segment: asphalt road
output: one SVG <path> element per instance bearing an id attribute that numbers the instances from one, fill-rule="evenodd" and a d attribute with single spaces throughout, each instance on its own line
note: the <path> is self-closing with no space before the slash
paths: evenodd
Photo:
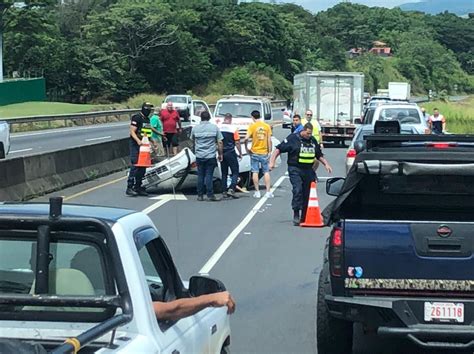
<path id="1" fill-rule="evenodd" d="M 236 353 L 316 353 L 316 306 L 317 280 L 322 264 L 322 257 L 325 241 L 329 233 L 329 228 L 300 228 L 292 225 L 292 212 L 290 206 L 291 188 L 284 164 L 272 172 L 272 183 L 279 184 L 274 193 L 276 198 L 264 200 L 254 200 L 250 194 L 241 194 L 241 199 L 216 202 L 198 202 L 193 188 L 177 193 L 175 198 L 172 191 L 159 191 L 156 196 L 132 198 L 125 196 L 125 173 L 119 173 L 56 193 L 65 196 L 67 202 L 130 208 L 147 211 L 168 244 L 183 279 L 187 280 L 193 274 L 206 273 L 223 281 L 237 300 L 237 310 L 231 319 L 232 333 L 231 352 Z M 400 342 L 381 340 L 363 334 L 360 328 L 355 327 L 354 353 L 421 353 L 418 348 Z M 345 149 L 328 147 L 324 150 L 327 158 L 335 169 L 333 176 L 343 176 Z M 318 194 L 323 208 L 331 201 L 324 191 L 325 183 L 318 183 Z M 287 132 L 279 128 L 274 130 L 280 140 Z M 216 255 L 216 250 L 221 249 L 223 244 L 229 247 Z M 46 196 L 37 200 L 48 200 Z M 327 175 L 321 172 L 320 177 Z"/>
<path id="2" fill-rule="evenodd" d="M 11 158 L 30 155 L 85 145 L 123 138 L 128 136 L 128 122 L 113 123 L 103 124 L 47 130 L 12 134 L 11 137 L 11 147 L 7 158 Z"/>

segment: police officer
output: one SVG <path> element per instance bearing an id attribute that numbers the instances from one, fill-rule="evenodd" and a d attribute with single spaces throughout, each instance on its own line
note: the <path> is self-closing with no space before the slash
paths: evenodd
<path id="1" fill-rule="evenodd" d="M 126 196 L 148 196 L 147 192 L 141 187 L 143 177 L 146 171 L 146 167 L 137 167 L 134 165 L 138 162 L 139 150 L 142 143 L 142 137 L 145 135 L 151 134 L 150 122 L 148 117 L 153 109 L 153 104 L 146 102 L 142 104 L 141 111 L 131 117 L 130 130 L 130 140 L 129 142 L 131 166 L 127 182 Z"/>
<path id="2" fill-rule="evenodd" d="M 284 141 L 277 146 L 270 159 L 270 169 L 274 168 L 276 158 L 282 153 L 288 153 L 288 172 L 292 188 L 293 197 L 292 200 L 292 208 L 294 212 L 293 223 L 297 227 L 302 219 L 304 220 L 308 203 L 311 183 L 316 180 L 316 169 L 318 161 L 322 163 L 328 172 L 332 174 L 332 168 L 324 156 L 317 141 L 313 135 L 313 125 L 307 122 L 299 133 L 290 134 Z"/>

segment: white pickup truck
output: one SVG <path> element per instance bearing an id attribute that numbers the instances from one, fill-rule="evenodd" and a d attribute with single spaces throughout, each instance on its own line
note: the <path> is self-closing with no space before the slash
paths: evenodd
<path id="1" fill-rule="evenodd" d="M 144 213 L 121 209 L 78 205 L 62 205 L 62 198 L 51 198 L 49 204 L 0 204 L 0 317 L 0 349 L 14 346 L 15 352 L 54 353 L 92 353 L 225 353 L 229 351 L 230 339 L 229 316 L 225 308 L 207 308 L 191 316 L 175 321 L 159 321 L 153 312 L 152 301 L 167 301 L 222 291 L 226 289 L 220 281 L 202 276 L 191 277 L 189 283 L 183 283 L 165 243 L 152 221 Z"/>
<path id="2" fill-rule="evenodd" d="M 0 159 L 1 159 L 5 158 L 8 153 L 10 149 L 10 130 L 8 122 L 0 121 Z"/>

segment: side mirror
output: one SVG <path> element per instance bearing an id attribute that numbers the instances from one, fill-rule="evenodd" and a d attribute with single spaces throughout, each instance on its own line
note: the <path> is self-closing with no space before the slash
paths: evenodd
<path id="1" fill-rule="evenodd" d="M 354 150 L 356 151 L 356 155 L 357 154 L 365 150 L 366 148 L 366 142 L 364 141 L 359 141 L 361 140 L 354 142 Z"/>
<path id="2" fill-rule="evenodd" d="M 264 115 L 264 120 L 271 120 L 272 116 L 271 117 L 271 113 L 268 113 Z"/>
<path id="3" fill-rule="evenodd" d="M 326 192 L 328 195 L 335 196 L 339 196 L 341 189 L 345 182 L 345 178 L 339 177 L 334 177 L 336 178 L 331 178 L 327 180 L 326 185 Z"/>
<path id="4" fill-rule="evenodd" d="M 362 119 L 360 118 L 355 118 L 354 120 L 354 124 L 362 124 Z"/>
<path id="5" fill-rule="evenodd" d="M 189 292 L 191 296 L 196 297 L 201 295 L 210 294 L 221 292 L 226 290 L 225 285 L 219 280 L 202 276 L 191 276 L 189 283 Z"/>

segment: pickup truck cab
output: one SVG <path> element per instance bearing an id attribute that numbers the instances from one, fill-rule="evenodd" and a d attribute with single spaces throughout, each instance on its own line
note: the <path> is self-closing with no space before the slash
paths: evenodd
<path id="1" fill-rule="evenodd" d="M 257 96 L 229 95 L 222 98 L 217 101 L 212 122 L 218 125 L 223 122 L 225 114 L 230 113 L 233 117 L 232 124 L 237 126 L 239 129 L 239 133 L 241 137 L 245 137 L 248 126 L 253 123 L 251 112 L 256 110 L 259 111 L 263 121 L 271 126 L 275 125 L 277 123 L 274 118 L 271 102 L 269 98 Z"/>
<path id="2" fill-rule="evenodd" d="M 152 301 L 167 301 L 225 290 L 223 283 L 210 278 L 198 276 L 191 278 L 189 284 L 182 281 L 166 245 L 152 221 L 144 213 L 121 209 L 90 206 L 70 205 L 62 206 L 62 198 L 52 198 L 49 204 L 0 204 L 0 346 L 7 341 L 15 340 L 20 347 L 29 343 L 42 348 L 36 352 L 69 353 L 84 348 L 84 353 L 219 353 L 227 351 L 230 340 L 229 316 L 224 308 L 207 308 L 191 316 L 175 321 L 158 321 L 152 307 Z"/>
<path id="3" fill-rule="evenodd" d="M 10 149 L 10 130 L 8 122 L 0 121 L 0 159 L 4 159 L 8 153 Z"/>
<path id="4" fill-rule="evenodd" d="M 371 124 L 373 127 L 377 121 L 398 121 L 400 124 L 413 126 L 419 134 L 425 134 L 429 133 L 429 127 L 419 107 L 414 103 L 405 103 L 389 102 L 380 105 L 375 108 L 373 115 L 363 122 L 366 124 Z"/>
<path id="5" fill-rule="evenodd" d="M 192 102 L 192 97 L 189 95 L 173 94 L 165 97 L 164 102 L 163 100 L 162 108 L 166 108 L 166 103 L 168 102 L 172 102 L 175 109 L 179 112 L 181 117 L 182 117 L 187 121 L 190 115 L 191 108 Z"/>
<path id="6" fill-rule="evenodd" d="M 326 188 L 327 194 L 338 196 L 323 212 L 326 224 L 333 226 L 325 250 L 324 264 L 320 274 L 317 307 L 317 331 L 318 353 L 351 353 L 353 337 L 353 322 L 361 323 L 367 332 L 394 338 L 404 338 L 425 349 L 452 349 L 473 351 L 474 345 L 474 300 L 473 296 L 474 236 L 474 137 L 468 136 L 393 135 L 374 134 L 366 137 L 367 148 L 357 156 L 347 178 L 328 179 Z"/>

